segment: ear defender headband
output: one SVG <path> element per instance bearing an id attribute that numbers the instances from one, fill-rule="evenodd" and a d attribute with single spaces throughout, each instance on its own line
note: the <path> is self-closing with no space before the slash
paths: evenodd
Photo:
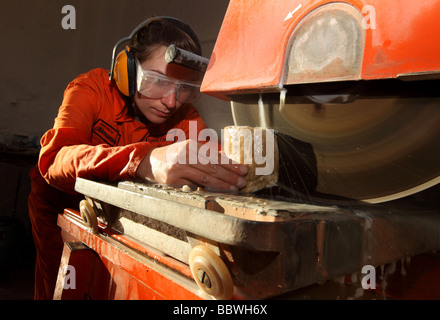
<path id="1" fill-rule="evenodd" d="M 127 46 L 116 56 L 117 51 L 122 44 L 126 43 L 132 39 L 140 29 L 155 21 L 166 20 L 178 21 L 178 22 L 182 23 L 180 20 L 172 17 L 164 16 L 158 16 L 144 21 L 135 28 L 128 37 L 119 40 L 114 46 L 112 56 L 112 62 L 109 75 L 109 80 L 114 79 L 119 90 L 126 96 L 133 97 L 136 92 L 136 60 L 134 54 L 130 52 L 130 48 Z"/>

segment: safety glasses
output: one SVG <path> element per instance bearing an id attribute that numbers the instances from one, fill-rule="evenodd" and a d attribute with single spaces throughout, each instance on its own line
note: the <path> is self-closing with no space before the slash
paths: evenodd
<path id="1" fill-rule="evenodd" d="M 148 98 L 157 99 L 166 97 L 175 92 L 175 99 L 182 103 L 194 103 L 200 96 L 200 84 L 196 82 L 184 81 L 170 78 L 162 74 L 148 70 L 143 70 L 139 62 L 137 62 L 137 91 Z"/>

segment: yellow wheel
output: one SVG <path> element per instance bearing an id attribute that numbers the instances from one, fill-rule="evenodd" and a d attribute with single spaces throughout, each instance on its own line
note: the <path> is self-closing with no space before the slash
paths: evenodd
<path id="1" fill-rule="evenodd" d="M 189 263 L 192 274 L 196 282 L 202 291 L 219 300 L 227 300 L 232 298 L 233 292 L 233 281 L 228 269 L 220 257 L 213 252 L 212 250 L 205 246 L 199 245 L 192 249 L 189 256 Z"/>
<path id="2" fill-rule="evenodd" d="M 90 202 L 86 200 L 82 200 L 80 203 L 80 211 L 82 218 L 85 223 L 93 233 L 97 233 L 98 231 L 98 221 L 97 216 L 95 210 L 93 206 Z"/>

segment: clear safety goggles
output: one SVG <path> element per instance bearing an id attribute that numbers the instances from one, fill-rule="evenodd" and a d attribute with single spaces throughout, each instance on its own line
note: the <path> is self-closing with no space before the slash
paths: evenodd
<path id="1" fill-rule="evenodd" d="M 137 62 L 137 91 L 148 98 L 157 99 L 166 97 L 175 92 L 175 99 L 182 103 L 194 103 L 200 96 L 200 83 L 196 82 L 185 81 L 174 79 L 153 71 L 147 70 L 143 70 L 139 62 Z"/>

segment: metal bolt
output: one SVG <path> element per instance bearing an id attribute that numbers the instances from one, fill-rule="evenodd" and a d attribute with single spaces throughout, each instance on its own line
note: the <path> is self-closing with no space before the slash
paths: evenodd
<path id="1" fill-rule="evenodd" d="M 209 289 L 211 288 L 212 284 L 208 274 L 203 270 L 199 268 L 197 274 L 198 278 L 203 285 Z"/>

